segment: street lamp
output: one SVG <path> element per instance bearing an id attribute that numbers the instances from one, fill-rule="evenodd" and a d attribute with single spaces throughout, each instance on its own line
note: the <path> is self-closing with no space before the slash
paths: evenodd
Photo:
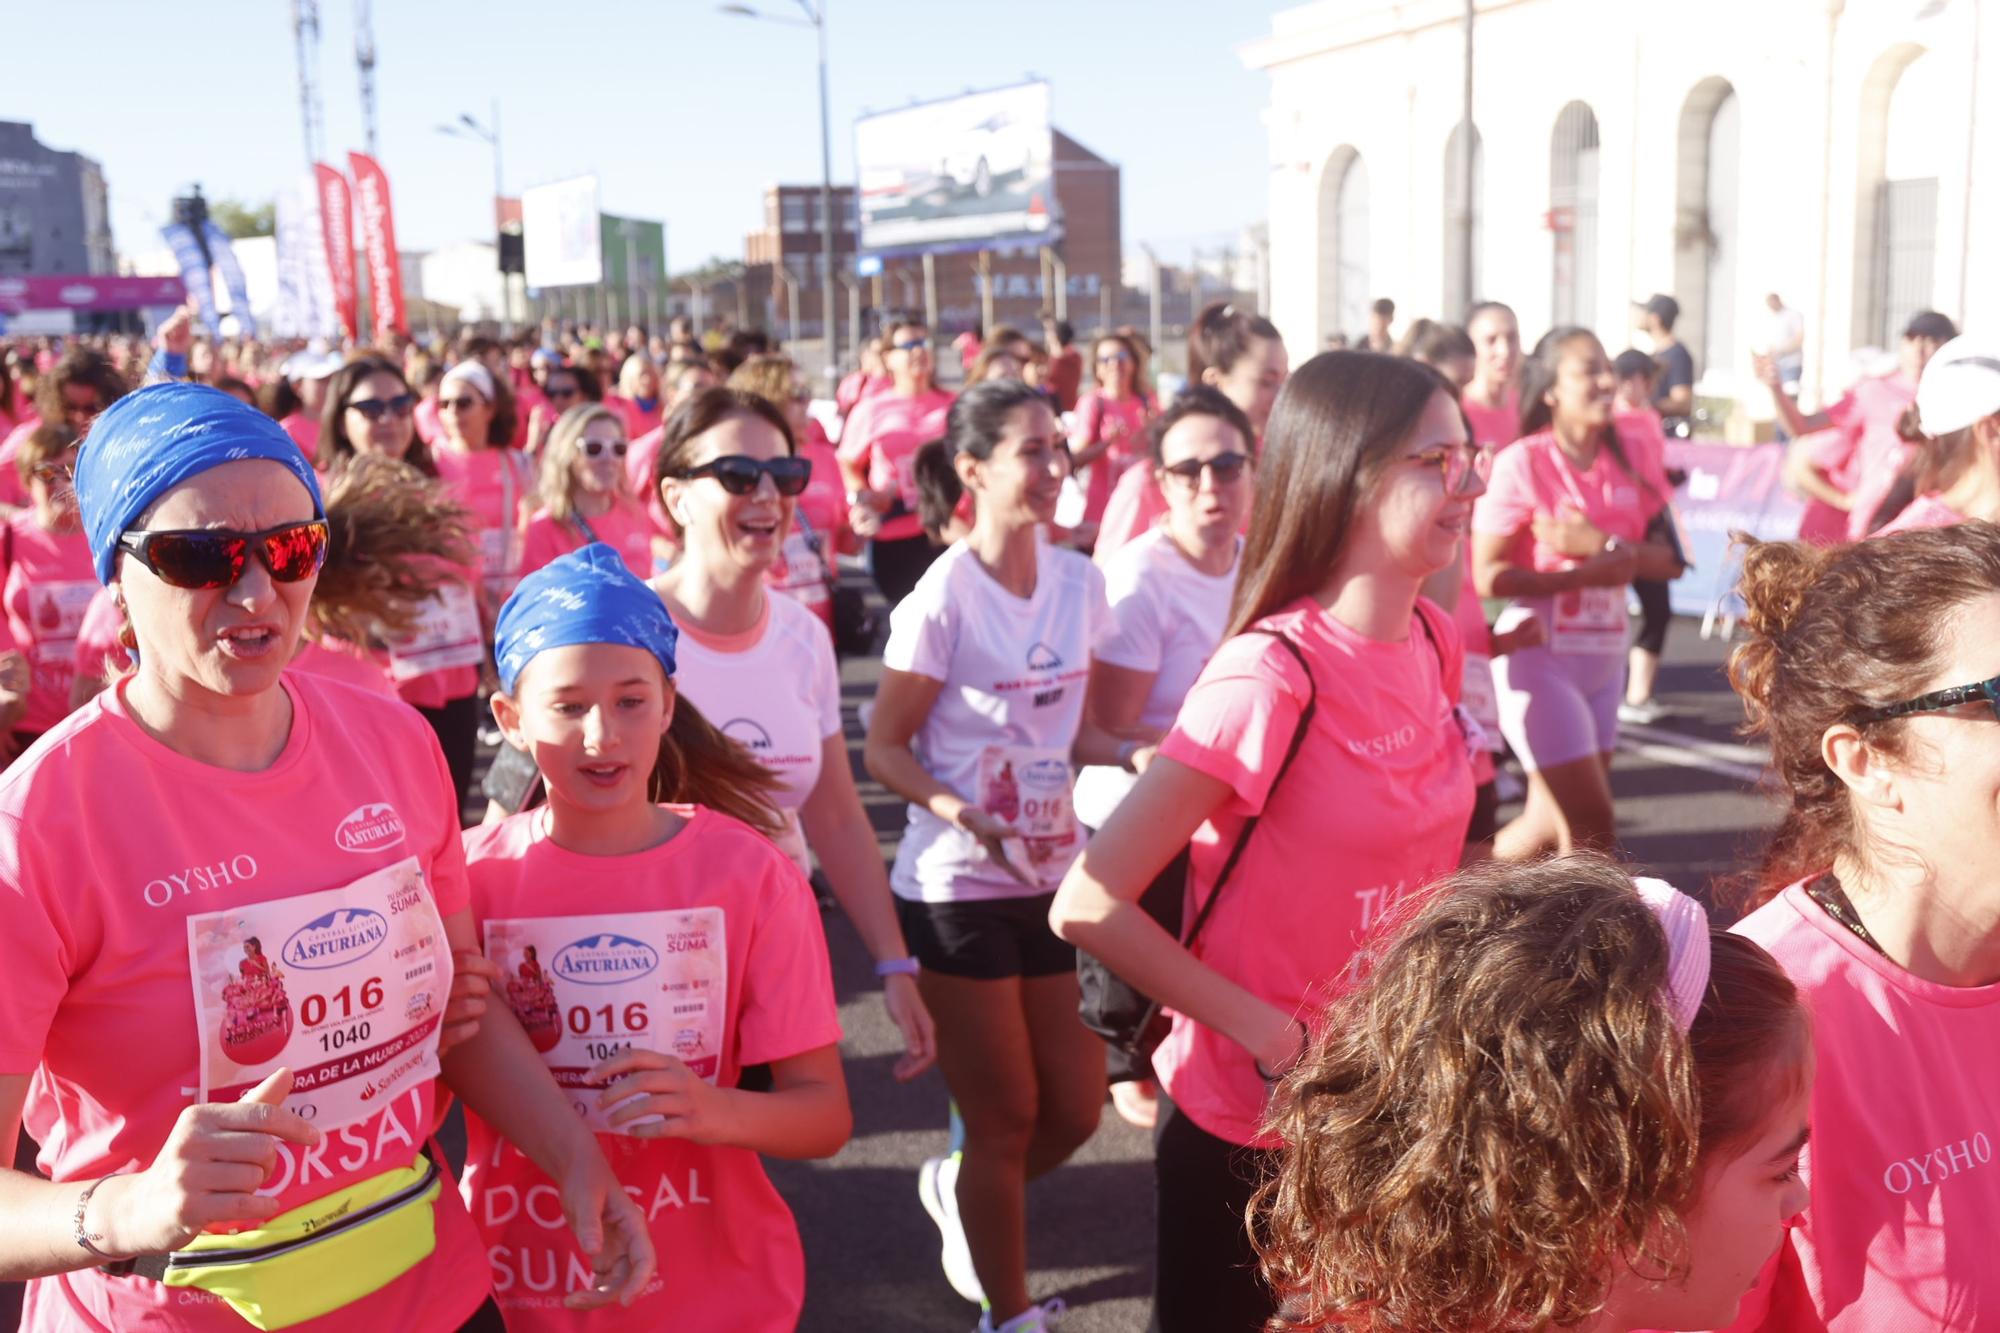
<path id="1" fill-rule="evenodd" d="M 496 249 L 496 260 L 498 253 L 500 218 L 500 201 L 503 196 L 499 104 L 497 98 L 492 103 L 490 128 L 467 113 L 461 113 L 456 123 L 442 123 L 435 127 L 437 132 L 454 138 L 471 139 L 486 143 L 492 149 L 494 178 L 493 200 Z M 503 330 L 509 337 L 512 333 L 511 302 L 506 271 L 501 270 Z"/>
<path id="2" fill-rule="evenodd" d="M 826 354 L 826 372 L 830 381 L 838 375 L 838 342 L 835 303 L 835 250 L 830 157 L 830 121 L 828 97 L 827 50 L 825 0 L 795 0 L 804 17 L 803 21 L 765 12 L 743 3 L 726 3 L 718 6 L 719 12 L 794 27 L 812 27 L 817 34 L 822 152 L 822 182 L 820 194 L 820 216 L 824 270 L 822 288 L 823 337 Z"/>

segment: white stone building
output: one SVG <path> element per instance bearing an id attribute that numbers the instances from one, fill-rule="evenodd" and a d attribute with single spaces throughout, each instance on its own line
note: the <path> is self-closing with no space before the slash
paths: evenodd
<path id="1" fill-rule="evenodd" d="M 1459 275 L 1459 229 L 1469 219 L 1474 241 L 1473 297 L 1512 304 L 1529 342 L 1556 321 L 1593 325 L 1614 354 L 1628 342 L 1632 300 L 1660 290 L 1677 296 L 1704 393 L 1732 397 L 1754 386 L 1748 366 L 1767 292 L 1777 292 L 1806 318 L 1806 396 L 1837 392 L 1850 377 L 1856 349 L 1892 346 L 1909 313 L 1935 307 L 1971 329 L 2000 334 L 2000 0 L 1477 0 L 1473 29 L 1473 195 L 1467 208 L 1458 167 L 1468 0 L 1319 0 L 1275 15 L 1270 33 L 1241 49 L 1246 65 L 1269 73 L 1271 312 L 1299 361 L 1333 332 L 1360 333 L 1373 298 L 1393 297 L 1400 321 L 1426 314 L 1461 320 L 1468 298 Z"/>

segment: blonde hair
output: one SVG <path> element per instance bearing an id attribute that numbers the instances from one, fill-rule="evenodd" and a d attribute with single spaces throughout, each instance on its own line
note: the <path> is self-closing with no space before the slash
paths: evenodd
<path id="1" fill-rule="evenodd" d="M 619 370 L 618 383 L 620 395 L 629 399 L 636 399 L 639 378 L 648 370 L 653 370 L 655 381 L 655 397 L 660 396 L 662 383 L 659 372 L 644 352 L 634 352 L 626 357 Z"/>
<path id="2" fill-rule="evenodd" d="M 616 413 L 601 404 L 591 403 L 566 409 L 557 420 L 543 449 L 539 482 L 539 499 L 550 516 L 563 523 L 577 515 L 575 465 L 587 427 L 597 420 L 607 420 L 617 425 L 621 439 L 625 436 L 624 422 Z M 624 475 L 622 465 L 619 470 L 622 493 Z"/>
<path id="3" fill-rule="evenodd" d="M 763 398 L 782 412 L 788 411 L 801 386 L 797 368 L 790 358 L 779 354 L 759 354 L 749 358 L 727 378 L 726 387 Z"/>

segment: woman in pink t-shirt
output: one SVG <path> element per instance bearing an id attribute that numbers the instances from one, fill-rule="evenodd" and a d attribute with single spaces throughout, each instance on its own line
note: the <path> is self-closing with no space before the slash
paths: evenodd
<path id="1" fill-rule="evenodd" d="M 42 1147 L 41 1175 L 0 1171 L 0 1265 L 30 1282 L 24 1328 L 241 1330 L 245 1319 L 208 1291 L 162 1282 L 189 1272 L 154 1265 L 194 1241 L 246 1249 L 380 1224 L 398 1229 L 348 1258 L 338 1286 L 248 1262 L 223 1292 L 322 1329 L 450 1332 L 476 1316 L 491 1286 L 476 1229 L 422 1148 L 444 1104 L 439 1077 L 561 1179 L 560 1208 L 595 1254 L 596 1279 L 579 1306 L 636 1297 L 655 1267 L 644 1221 L 513 1019 L 485 1007 L 494 971 L 478 952 L 447 772 L 432 739 L 402 706 L 283 669 L 304 622 L 327 537 L 315 476 L 276 422 L 213 388 L 163 383 L 135 392 L 97 420 L 80 456 L 75 488 L 95 574 L 122 587 L 137 645 L 138 671 L 49 732 L 0 782 L 0 823 L 36 836 L 6 839 L 0 876 L 0 1135 L 24 1121 Z M 241 968 L 256 938 L 276 985 L 247 996 Z M 412 1191 L 387 1213 L 359 1211 L 371 1188 L 383 1202 Z M 141 1260 L 131 1277 L 102 1269 Z"/>
<path id="2" fill-rule="evenodd" d="M 636 576 L 650 577 L 653 563 L 651 523 L 628 489 L 624 470 L 629 447 L 625 427 L 615 412 L 604 406 L 590 405 L 565 411 L 550 434 L 541 456 L 541 506 L 529 522 L 523 542 L 523 574 L 542 567 L 558 556 L 597 540 L 613 547 Z"/>
<path id="3" fill-rule="evenodd" d="M 629 1307 L 579 1315 L 552 1303 L 550 1287 L 574 1293 L 588 1268 L 538 1197 L 554 1188 L 543 1169 L 505 1141 L 505 1124 L 469 1114 L 465 1200 L 481 1231 L 508 1329 L 603 1333 L 674 1328 L 783 1333 L 796 1327 L 804 1300 L 804 1261 L 795 1221 L 765 1175 L 759 1154 L 794 1160 L 831 1157 L 852 1130 L 828 958 L 815 901 L 798 870 L 771 843 L 775 778 L 677 693 L 677 630 L 659 599 L 606 546 L 596 543 L 531 573 L 502 611 L 495 637 L 501 684 L 493 712 L 510 742 L 532 754 L 545 781 L 549 803 L 466 835 L 471 908 L 509 1004 L 645 1213 L 656 1252 L 677 1256 Z M 770 1065 L 768 1091 L 737 1086 L 745 1065 Z"/>
<path id="4" fill-rule="evenodd" d="M 28 658 L 32 683 L 27 708 L 11 734 L 16 754 L 70 713 L 77 637 L 82 618 L 98 586 L 92 571 L 88 544 L 79 526 L 70 480 L 77 455 L 76 437 L 65 425 L 38 425 L 17 456 L 16 464 L 30 497 L 30 506 L 0 521 L 0 602 L 14 646 Z"/>
<path id="5" fill-rule="evenodd" d="M 664 409 L 659 371 L 643 350 L 634 352 L 625 359 L 619 371 L 617 393 L 606 397 L 605 405 L 615 410 L 623 418 L 628 438 L 636 438 L 659 426 L 662 422 Z"/>
<path id="6" fill-rule="evenodd" d="M 1256 433 L 1252 449 L 1260 447 L 1264 429 L 1289 369 L 1286 349 L 1277 328 L 1262 316 L 1225 302 L 1213 302 L 1201 312 L 1189 341 L 1190 383 L 1217 388 L 1244 412 Z M 1092 550 L 1092 559 L 1103 568 L 1120 547 L 1153 528 L 1166 511 L 1166 498 L 1151 469 L 1128 469 L 1114 487 L 1104 509 Z"/>
<path id="7" fill-rule="evenodd" d="M 519 579 L 525 525 L 534 505 L 533 465 L 523 453 L 505 444 L 514 434 L 516 420 L 511 392 L 479 362 L 463 360 L 446 373 L 437 399 L 443 433 L 434 451 L 439 477 L 456 498 L 471 510 L 476 521 L 486 597 L 495 608 Z"/>
<path id="8" fill-rule="evenodd" d="M 1145 455 L 1145 427 L 1150 407 L 1140 375 L 1141 357 L 1133 340 L 1114 332 L 1100 337 L 1094 351 L 1096 386 L 1077 404 L 1078 432 L 1071 442 L 1074 465 L 1086 478 L 1085 522 L 1094 523 L 1101 519 L 1116 482 Z"/>
<path id="9" fill-rule="evenodd" d="M 1461 402 L 1472 428 L 1475 443 L 1500 449 L 1521 437 L 1519 377 L 1522 363 L 1521 340 L 1518 321 L 1512 309 L 1503 303 L 1488 301 L 1474 306 L 1467 316 L 1466 331 L 1475 349 L 1474 376 L 1461 392 Z"/>
<path id="10" fill-rule="evenodd" d="M 1496 834 L 1495 855 L 1522 860 L 1552 847 L 1611 846 L 1615 833 L 1609 771 L 1623 693 L 1629 635 L 1625 590 L 1635 576 L 1673 578 L 1680 567 L 1671 547 L 1646 540 L 1647 525 L 1671 492 L 1656 463 L 1626 454 L 1613 423 L 1616 379 L 1601 344 L 1588 330 L 1558 327 L 1540 340 L 1523 376 L 1523 440 L 1501 451 L 1474 516 L 1472 564 L 1481 596 L 1513 598 L 1494 626 L 1503 633 L 1531 615 L 1546 626 L 1547 645 L 1514 651 L 1494 664 L 1502 733 L 1529 772 L 1530 791 L 1525 811 Z"/>
<path id="11" fill-rule="evenodd" d="M 1806 1194 L 1797 1172 L 1813 1080 L 1812 1025 L 1797 989 L 1763 948 L 1710 926 L 1704 907 L 1656 879 L 1637 882 L 1605 859 L 1576 856 L 1524 866 L 1490 865 L 1459 873 L 1370 944 L 1364 969 L 1318 1021 L 1321 1036 L 1275 1092 L 1270 1122 L 1285 1144 L 1254 1209 L 1264 1271 L 1285 1298 L 1287 1329 L 1401 1328 L 1439 1331 L 1711 1329 L 1734 1318 L 1759 1267 L 1777 1251 Z"/>
<path id="12" fill-rule="evenodd" d="M 871 540 L 870 573 L 891 608 L 907 595 L 938 553 L 921 529 L 914 476 L 914 453 L 923 443 L 942 437 L 953 395 L 935 385 L 931 333 L 920 321 L 900 321 L 887 333 L 885 361 L 894 381 L 891 389 L 863 399 L 848 415 L 837 450 L 850 494 L 850 520 L 856 533 Z"/>
<path id="13" fill-rule="evenodd" d="M 1474 800 L 1467 734 L 1455 715 L 1463 651 L 1449 616 L 1419 596 L 1421 583 L 1457 559 L 1482 482 L 1455 395 L 1440 375 L 1412 362 L 1364 352 L 1316 355 L 1290 378 L 1271 415 L 1227 638 L 1198 678 L 1155 759 L 1138 756 L 1143 775 L 1065 878 L 1051 914 L 1059 933 L 1173 1011 L 1173 1027 L 1152 1058 L 1163 1089 L 1155 1168 L 1158 1216 L 1153 1320 L 1162 1333 L 1259 1328 L 1276 1310 L 1240 1222 L 1257 1168 L 1274 1142 L 1262 1129 L 1269 1082 L 1301 1053 L 1307 1026 L 1367 930 L 1400 900 L 1458 865 Z M 1139 905 L 1144 892 L 1185 847 L 1188 858 L 1185 921 L 1214 904 L 1191 951 Z"/>
<path id="14" fill-rule="evenodd" d="M 1751 639 L 1733 652 L 1729 672 L 1754 727 L 1767 735 L 1786 806 L 1748 895 L 1754 909 L 1734 929 L 1770 950 L 1799 985 L 1814 1013 L 1818 1074 L 1811 1101 L 1812 1141 L 1802 1165 L 1811 1200 L 1734 1327 L 1764 1333 L 1988 1330 L 2000 1316 L 2000 1267 L 1991 1262 L 2000 1225 L 2000 1162 L 1994 1161 L 2000 1066 L 1984 1056 L 2000 1041 L 2000 915 L 1994 910 L 1993 851 L 2000 833 L 2000 527 L 1974 520 L 1831 548 L 1799 543 L 1752 544 L 1744 555 L 1741 587 Z"/>

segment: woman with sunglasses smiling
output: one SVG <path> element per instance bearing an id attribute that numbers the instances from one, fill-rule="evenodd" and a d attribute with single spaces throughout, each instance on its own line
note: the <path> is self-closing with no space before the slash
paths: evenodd
<path id="1" fill-rule="evenodd" d="M 1527 859 L 1551 849 L 1612 848 L 1616 831 L 1610 777 L 1630 641 L 1625 590 L 1635 577 L 1672 580 L 1682 569 L 1672 547 L 1646 538 L 1648 525 L 1673 493 L 1656 454 L 1635 457 L 1624 448 L 1615 425 L 1617 379 L 1600 341 L 1586 329 L 1563 326 L 1544 335 L 1526 364 L 1520 393 L 1522 440 L 1500 450 L 1475 515 L 1471 560 L 1479 595 L 1512 599 L 1492 628 L 1503 637 L 1531 618 L 1543 623 L 1546 645 L 1521 647 L 1495 659 L 1493 667 L 1501 732 L 1530 775 L 1525 810 L 1494 834 L 1494 854 L 1503 859 Z"/>
<path id="2" fill-rule="evenodd" d="M 328 382 L 316 467 L 330 473 L 355 454 L 380 454 L 402 461 L 428 476 L 437 477 L 438 469 L 429 447 L 416 434 L 414 415 L 418 400 L 400 369 L 392 362 L 379 356 L 365 356 L 346 363 Z"/>
<path id="3" fill-rule="evenodd" d="M 1183 701 L 1222 638 L 1235 585 L 1242 537 L 1253 499 L 1252 428 L 1241 410 L 1215 389 L 1198 385 L 1177 398 L 1148 430 L 1153 464 L 1169 508 L 1162 524 L 1119 550 L 1106 569 L 1107 594 L 1116 631 L 1093 655 L 1087 709 L 1098 726 L 1124 738 L 1134 753 L 1130 768 L 1093 765 L 1078 775 L 1076 813 L 1088 829 L 1103 827 L 1173 723 Z M 1109 1071 L 1114 1105 L 1129 1122 L 1151 1129 L 1157 1116 L 1157 1090 L 1150 1065 L 1114 1047 Z"/>
<path id="4" fill-rule="evenodd" d="M 472 511 L 478 530 L 485 591 L 494 610 L 518 581 L 523 550 L 522 535 L 533 499 L 532 465 L 524 453 L 508 446 L 516 425 L 511 391 L 479 361 L 460 361 L 446 373 L 437 399 L 443 435 L 435 454 L 439 475 L 457 499 Z"/>
<path id="5" fill-rule="evenodd" d="M 1474 799 L 1466 736 L 1454 715 L 1463 652 L 1450 615 L 1419 596 L 1424 581 L 1453 566 L 1483 486 L 1454 390 L 1430 368 L 1377 354 L 1331 351 L 1311 359 L 1288 381 L 1272 411 L 1226 637 L 1200 675 L 1146 770 L 1064 879 L 1050 916 L 1058 933 L 1172 1011 L 1172 1029 L 1152 1056 L 1162 1090 L 1155 1138 L 1157 1218 L 1153 1327 L 1166 1333 L 1251 1333 L 1275 1312 L 1242 1220 L 1257 1178 L 1277 1144 L 1264 1127 L 1270 1084 L 1307 1046 L 1306 1024 L 1319 1011 L 1363 935 L 1401 899 L 1457 865 Z M 1148 887 L 1186 850 L 1185 928 L 1178 939 L 1140 905 Z M 1196 947 L 1182 943 L 1200 920 Z"/>
<path id="6" fill-rule="evenodd" d="M 1750 886 L 1751 913 L 1734 928 L 1773 953 L 1813 1008 L 1819 1076 L 1811 1100 L 1812 1140 L 1802 1167 L 1811 1198 L 1733 1329 L 1770 1330 L 1986 1329 L 2000 1312 L 2000 1271 L 1991 1261 L 2000 1218 L 2000 1167 L 1994 1161 L 2000 1066 L 1986 1056 L 2000 1040 L 2000 897 L 1994 889 L 1994 849 L 2000 838 L 2000 526 L 1977 520 L 1828 548 L 1799 543 L 1749 543 L 1740 584 L 1751 639 L 1733 652 L 1729 673 L 1754 729 L 1768 737 L 1785 812 Z"/>
<path id="7" fill-rule="evenodd" d="M 611 546 L 636 577 L 649 578 L 653 568 L 652 525 L 636 500 L 626 490 L 625 466 L 629 449 L 625 428 L 614 410 L 594 403 L 565 411 L 552 431 L 541 457 L 541 507 L 530 521 L 524 539 L 523 574 L 541 568 L 559 556 L 595 541 Z"/>
<path id="8" fill-rule="evenodd" d="M 240 1329 L 247 1318 L 352 1330 L 494 1328 L 486 1254 L 455 1192 L 439 1181 L 423 1147 L 441 1108 L 440 1075 L 559 1180 L 562 1206 L 597 1274 L 578 1305 L 632 1298 L 654 1268 L 643 1220 L 505 1006 L 486 1004 L 495 970 L 478 956 L 456 810 L 442 756 L 407 708 L 319 676 L 288 672 L 329 537 L 315 476 L 279 425 L 213 388 L 167 383 L 133 393 L 98 420 L 79 459 L 75 490 L 96 576 L 122 586 L 139 667 L 50 732 L 0 782 L 0 825 L 36 833 L 4 842 L 0 886 L 0 1133 L 25 1116 L 47 1178 L 0 1172 L 0 1276 L 30 1279 L 25 1327 Z M 308 1235 L 344 1259 L 285 1263 L 288 1243 Z M 165 1260 L 201 1236 L 208 1264 Z M 395 1049 L 394 1059 L 347 1058 Z"/>
<path id="9" fill-rule="evenodd" d="M 915 985 L 882 861 L 855 785 L 842 728 L 838 673 L 828 629 L 813 612 L 792 598 L 773 594 L 767 584 L 812 465 L 796 455 L 788 422 L 766 398 L 719 386 L 696 394 L 668 417 L 658 459 L 659 489 L 682 555 L 652 582 L 681 633 L 677 687 L 706 716 L 781 780 L 773 796 L 785 826 L 778 842 L 806 875 L 816 855 L 829 885 L 876 963 L 888 1011 L 906 1043 L 895 1074 L 911 1079 L 932 1063 L 934 1046 L 931 1021 Z"/>
<path id="10" fill-rule="evenodd" d="M 870 566 L 875 583 L 892 608 L 907 595 L 938 553 L 922 531 L 913 461 L 917 447 L 944 434 L 945 418 L 954 396 L 936 385 L 930 331 L 919 321 L 903 320 L 891 325 L 885 343 L 885 363 L 894 381 L 890 388 L 862 399 L 849 414 L 837 449 L 849 493 L 851 523 L 858 534 L 871 539 Z"/>

